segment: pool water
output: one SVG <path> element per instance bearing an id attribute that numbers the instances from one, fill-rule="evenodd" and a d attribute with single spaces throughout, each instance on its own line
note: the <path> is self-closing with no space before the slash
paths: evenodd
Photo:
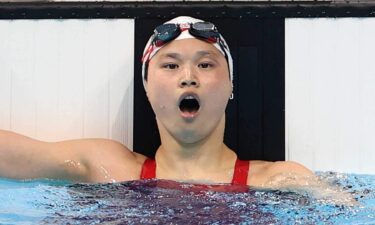
<path id="1" fill-rule="evenodd" d="M 20 181 L 5 179 L 0 179 L 0 224 L 125 224 L 375 224 L 375 175 L 344 174 L 329 172 L 319 172 L 318 176 L 332 185 L 338 186 L 347 193 L 351 193 L 358 202 L 357 205 L 342 204 L 329 198 L 320 198 L 312 195 L 308 191 L 288 189 L 280 190 L 265 190 L 248 187 L 221 185 L 201 185 L 162 180 L 135 181 L 109 184 L 72 184 L 67 182 L 46 180 Z"/>

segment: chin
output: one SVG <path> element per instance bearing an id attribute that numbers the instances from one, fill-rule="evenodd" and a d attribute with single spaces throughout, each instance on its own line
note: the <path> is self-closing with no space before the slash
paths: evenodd
<path id="1" fill-rule="evenodd" d="M 225 124 L 225 119 L 222 121 L 221 119 L 225 118 L 225 113 L 221 118 L 212 116 L 209 118 L 201 115 L 190 122 L 186 122 L 180 118 L 175 118 L 171 116 L 167 118 L 164 117 L 163 120 L 157 119 L 159 130 L 160 132 L 165 138 L 169 136 L 174 139 L 181 144 L 191 145 L 202 142 L 209 137 L 214 134 L 217 129 L 222 127 L 221 124 Z"/>
<path id="2" fill-rule="evenodd" d="M 181 133 L 177 135 L 176 136 L 175 138 L 182 144 L 193 144 L 199 142 L 203 139 L 202 135 L 198 134 L 196 134 L 196 131 L 188 132 L 184 131 L 181 135 Z"/>

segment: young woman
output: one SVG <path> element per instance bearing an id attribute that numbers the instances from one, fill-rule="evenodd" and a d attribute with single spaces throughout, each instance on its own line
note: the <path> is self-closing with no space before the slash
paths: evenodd
<path id="1" fill-rule="evenodd" d="M 169 180 L 220 183 L 228 183 L 267 187 L 272 187 L 280 177 L 307 177 L 313 175 L 309 170 L 299 164 L 291 162 L 242 161 L 237 158 L 236 154 L 223 143 L 225 120 L 225 109 L 232 92 L 232 60 L 229 49 L 224 39 L 213 24 L 189 17 L 178 17 L 156 28 L 145 48 L 143 59 L 143 73 L 144 85 L 147 95 L 155 114 L 160 133 L 161 143 L 156 153 L 154 161 L 142 155 L 131 151 L 125 146 L 112 140 L 96 139 L 83 139 L 49 143 L 36 140 L 7 131 L 0 131 L 0 176 L 19 179 L 28 178 L 43 178 L 66 179 L 78 182 L 115 182 L 148 178 L 171 179 Z"/>

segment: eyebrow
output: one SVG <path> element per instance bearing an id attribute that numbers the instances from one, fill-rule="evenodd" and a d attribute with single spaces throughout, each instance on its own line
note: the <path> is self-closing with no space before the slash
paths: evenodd
<path id="1" fill-rule="evenodd" d="M 208 51 L 202 50 L 204 51 L 198 51 L 194 57 L 197 61 L 198 60 L 207 56 L 211 59 L 215 61 L 215 62 L 219 62 L 217 61 L 217 57 L 219 57 L 219 53 L 209 50 Z"/>
<path id="2" fill-rule="evenodd" d="M 160 56 L 163 58 L 170 58 L 180 60 L 182 59 L 182 56 L 178 53 L 166 53 Z"/>
<path id="3" fill-rule="evenodd" d="M 194 58 L 198 59 L 204 57 L 208 55 L 208 56 L 212 55 L 213 56 L 218 56 L 218 53 L 215 52 L 210 50 L 202 50 L 195 53 L 195 54 Z M 183 58 L 182 54 L 171 52 L 169 53 L 165 53 L 161 55 L 161 58 L 170 58 L 178 60 L 182 60 Z"/>
<path id="4" fill-rule="evenodd" d="M 199 51 L 196 53 L 197 57 L 202 57 L 207 55 L 211 55 L 215 56 L 219 55 L 215 52 L 213 51 L 208 50 L 210 51 Z"/>

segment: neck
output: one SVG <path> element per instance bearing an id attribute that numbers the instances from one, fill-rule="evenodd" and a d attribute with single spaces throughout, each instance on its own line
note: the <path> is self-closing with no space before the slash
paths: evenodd
<path id="1" fill-rule="evenodd" d="M 228 148 L 223 142 L 225 122 L 225 115 L 223 115 L 217 127 L 208 135 L 202 139 L 193 143 L 185 143 L 176 139 L 163 127 L 159 125 L 159 129 L 162 143 L 157 152 L 156 155 L 158 170 L 163 171 L 169 171 L 168 174 L 174 173 L 174 177 L 178 177 L 182 179 L 194 179 L 194 177 L 212 171 L 212 172 L 224 170 L 232 166 L 232 161 L 234 161 L 236 157 L 235 153 Z"/>

